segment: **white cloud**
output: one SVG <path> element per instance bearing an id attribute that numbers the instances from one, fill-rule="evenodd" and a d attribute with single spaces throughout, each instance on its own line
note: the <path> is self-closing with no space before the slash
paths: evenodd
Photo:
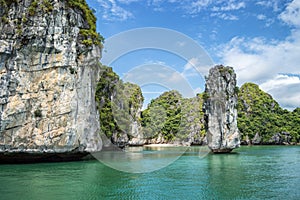
<path id="1" fill-rule="evenodd" d="M 287 7 L 286 10 L 279 15 L 279 18 L 285 22 L 286 23 L 290 25 L 296 26 L 300 26 L 300 0 L 295 0 L 291 2 L 290 2 Z"/>
<path id="2" fill-rule="evenodd" d="M 107 21 L 124 21 L 130 18 L 133 18 L 133 14 L 129 11 L 128 11 L 123 8 L 119 6 L 115 0 L 107 0 L 109 1 L 103 0 L 98 0 L 98 1 L 100 5 L 103 8 L 102 13 L 102 18 Z"/>
<path id="3" fill-rule="evenodd" d="M 188 80 L 191 78 L 197 78 L 198 80 L 202 79 L 204 75 L 207 75 L 210 68 L 214 66 L 209 65 L 209 66 L 200 59 L 195 57 L 196 58 L 191 58 L 184 66 L 184 68 L 182 72 L 181 71 L 181 75 L 187 79 Z"/>
<path id="4" fill-rule="evenodd" d="M 259 38 L 248 39 L 242 38 L 237 37 L 232 39 L 229 43 L 221 47 L 223 50 L 221 54 L 222 60 L 224 64 L 234 66 L 239 76 L 239 83 L 242 83 L 250 81 L 254 81 L 258 83 L 261 83 L 271 78 L 275 75 L 279 73 L 293 73 L 298 74 L 300 71 L 299 67 L 300 59 L 300 30 L 294 32 L 291 36 L 287 38 L 283 41 L 269 42 L 263 39 Z"/>
<path id="5" fill-rule="evenodd" d="M 272 94 L 273 96 L 283 107 L 291 110 L 295 108 L 295 107 L 299 107 L 300 91 L 300 80 L 299 76 L 286 75 L 280 74 L 264 83 L 260 85 L 260 88 L 265 91 Z"/>
<path id="6" fill-rule="evenodd" d="M 289 77 L 278 75 L 283 73 L 300 74 L 300 29 L 298 25 L 295 29 L 291 30 L 291 34 L 283 40 L 269 41 L 263 38 L 251 38 L 235 37 L 228 43 L 219 47 L 221 60 L 225 65 L 233 66 L 237 74 L 239 86 L 240 85 L 246 82 L 254 82 L 260 85 L 278 100 L 280 104 L 286 107 L 299 106 L 300 108 L 299 94 L 300 83 L 295 83 L 291 81 L 299 81 L 299 77 Z M 291 7 L 295 10 L 298 5 L 299 0 L 295 0 L 288 5 L 285 11 L 280 14 L 280 19 L 290 23 L 290 24 L 297 25 L 298 21 L 295 20 L 295 16 L 299 16 L 297 12 L 291 12 Z M 298 92 L 295 92 L 296 88 Z"/>
<path id="7" fill-rule="evenodd" d="M 237 2 L 230 0 L 232 1 L 228 1 L 227 4 L 219 6 L 220 7 L 214 6 L 212 9 L 212 11 L 217 11 L 215 12 L 222 11 L 229 11 L 238 10 L 246 7 L 246 6 L 245 2 Z"/>
<path id="8" fill-rule="evenodd" d="M 256 2 L 256 5 L 263 6 L 263 7 L 272 8 L 274 12 L 278 12 L 279 10 L 279 5 L 278 5 L 280 0 L 264 0 Z"/>
<path id="9" fill-rule="evenodd" d="M 167 65 L 164 61 L 156 60 L 145 60 L 143 64 L 144 65 L 154 64 L 157 65 L 167 66 Z"/>
<path id="10" fill-rule="evenodd" d="M 214 13 L 213 13 L 209 16 L 215 17 L 215 16 L 221 19 L 226 20 L 238 20 L 239 18 L 237 16 L 230 14 L 218 12 Z"/>
<path id="11" fill-rule="evenodd" d="M 258 14 L 257 17 L 257 19 L 261 20 L 265 20 L 266 18 L 266 16 L 262 14 Z"/>
<path id="12" fill-rule="evenodd" d="M 300 80 L 299 77 L 290 75 L 279 74 L 273 79 L 271 79 L 264 83 L 260 85 L 261 89 L 262 89 L 266 91 L 270 91 L 270 90 L 279 88 L 284 87 L 295 84 L 299 85 L 300 84 Z M 300 90 L 299 91 L 300 93 Z"/>
<path id="13" fill-rule="evenodd" d="M 190 5 L 190 12 L 193 13 L 197 13 L 201 11 L 202 9 L 207 7 L 213 2 L 210 0 L 196 0 L 198 1 L 193 1 Z"/>
<path id="14" fill-rule="evenodd" d="M 168 7 L 168 11 L 171 7 L 175 12 L 181 11 L 185 14 L 182 15 L 186 16 L 193 17 L 199 14 L 204 10 L 207 10 L 211 12 L 213 17 L 217 17 L 224 20 L 238 20 L 237 16 L 229 12 L 237 11 L 246 7 L 245 2 L 236 0 L 220 0 L 216 1 L 212 0 L 147 0 L 146 5 L 151 8 L 155 11 L 162 12 L 166 10 L 165 7 L 167 3 L 172 5 Z M 132 12 L 124 8 L 124 6 L 128 6 L 129 4 L 136 3 L 146 3 L 142 0 L 97 0 L 103 9 L 102 18 L 108 21 L 124 21 L 134 17 Z"/>
<path id="15" fill-rule="evenodd" d="M 139 0 L 116 0 L 119 2 L 123 4 L 129 4 L 141 1 Z"/>
<path id="16" fill-rule="evenodd" d="M 268 27 L 269 27 L 276 21 L 272 18 L 267 18 L 267 16 L 263 14 L 259 14 L 257 15 L 256 16 L 256 17 L 258 20 L 265 21 L 265 26 Z"/>

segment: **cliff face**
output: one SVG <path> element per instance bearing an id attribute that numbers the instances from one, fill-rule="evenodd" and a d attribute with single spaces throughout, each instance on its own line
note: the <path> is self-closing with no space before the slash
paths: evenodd
<path id="1" fill-rule="evenodd" d="M 98 107 L 101 124 L 101 136 L 105 147 L 109 147 L 112 144 L 122 147 L 127 144 L 134 145 L 143 145 L 143 135 L 141 132 L 141 125 L 140 121 L 142 104 L 143 104 L 143 98 L 142 93 L 140 87 L 134 84 L 128 83 L 123 83 L 123 81 L 119 79 L 119 77 L 110 67 L 102 66 L 101 71 L 100 78 L 97 85 L 96 94 L 97 107 Z"/>
<path id="2" fill-rule="evenodd" d="M 239 147 L 240 143 L 239 136 L 239 131 L 237 125 L 237 105 L 238 101 L 237 97 L 236 76 L 234 72 L 233 68 L 229 67 L 220 66 L 216 66 L 210 69 L 208 77 L 206 81 L 206 86 L 204 96 L 204 103 L 205 115 L 207 134 L 208 145 L 210 149 L 214 152 L 229 152 L 233 149 Z"/>
<path id="3" fill-rule="evenodd" d="M 99 40 L 95 39 L 95 26 L 90 22 L 94 20 L 90 12 L 84 11 L 86 4 L 83 0 L 76 5 L 74 1 L 44 0 L 46 1 L 17 0 L 7 1 L 1 1 L 0 14 L 1 19 L 0 26 L 0 152 L 51 152 L 55 153 L 96 151 L 101 149 L 101 140 L 98 134 L 99 130 L 99 123 L 98 116 L 95 106 L 95 88 L 99 72 L 98 61 L 102 55 Z"/>

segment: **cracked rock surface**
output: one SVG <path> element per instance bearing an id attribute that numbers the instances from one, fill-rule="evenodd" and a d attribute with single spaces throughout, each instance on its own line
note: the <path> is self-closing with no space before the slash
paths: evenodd
<path id="1" fill-rule="evenodd" d="M 204 105 L 207 136 L 208 145 L 212 152 L 219 153 L 224 153 L 232 151 L 232 149 L 238 148 L 240 145 L 240 136 L 239 131 L 237 125 L 237 104 L 238 102 L 236 84 L 236 75 L 232 67 L 225 67 L 221 65 L 214 67 L 210 69 L 209 74 L 206 80 L 205 97 Z"/>
<path id="2" fill-rule="evenodd" d="M 28 10 L 33 1 L 27 0 L 17 0 L 8 5 L 0 7 L 0 15 L 2 19 L 0 23 L 0 152 L 60 153 L 69 152 L 91 152 L 101 150 L 101 140 L 98 134 L 99 130 L 99 120 L 95 105 L 95 86 L 99 76 L 99 60 L 101 56 L 101 47 L 95 45 L 85 46 L 81 41 L 80 29 L 89 29 L 88 24 L 81 10 L 68 6 L 66 1 L 49 0 L 52 6 L 51 12 L 45 12 L 40 4 L 32 17 Z"/>

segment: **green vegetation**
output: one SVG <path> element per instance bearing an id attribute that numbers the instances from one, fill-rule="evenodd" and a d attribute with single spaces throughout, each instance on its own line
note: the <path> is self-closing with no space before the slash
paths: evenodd
<path id="1" fill-rule="evenodd" d="M 28 11 L 30 16 L 34 16 L 38 6 L 38 1 L 40 0 L 33 0 L 30 5 L 28 9 Z"/>
<path id="2" fill-rule="evenodd" d="M 89 26 L 89 28 L 87 29 L 82 29 L 80 30 L 80 34 L 84 37 L 83 44 L 87 46 L 91 46 L 93 44 L 100 46 L 102 46 L 103 41 L 104 43 L 104 38 L 100 34 L 96 32 L 96 20 L 97 20 L 91 9 L 90 9 L 85 0 L 67 0 L 70 7 L 79 9 L 82 11 Z"/>
<path id="3" fill-rule="evenodd" d="M 233 69 L 230 67 L 226 67 L 222 65 L 219 65 L 219 69 L 218 67 L 220 73 L 222 73 L 220 74 L 224 76 L 227 71 L 231 76 L 234 72 Z"/>
<path id="4" fill-rule="evenodd" d="M 96 92 L 96 96 L 95 96 L 100 117 L 101 125 L 101 132 L 105 134 L 109 138 L 113 136 L 113 134 L 124 133 L 131 134 L 130 125 L 134 121 L 139 120 L 140 116 L 136 115 L 140 112 L 136 112 L 142 107 L 143 98 L 142 93 L 140 87 L 134 84 L 128 83 L 124 83 L 120 80 L 118 75 L 114 73 L 111 67 L 101 66 L 101 72 L 100 79 L 97 84 Z"/>
<path id="5" fill-rule="evenodd" d="M 69 67 L 70 73 L 73 74 L 77 74 L 77 70 L 75 68 L 71 67 Z"/>
<path id="6" fill-rule="evenodd" d="M 48 0 L 43 0 L 42 3 L 41 8 L 43 11 L 48 13 L 53 11 L 53 7 L 52 3 Z"/>
<path id="7" fill-rule="evenodd" d="M 7 17 L 8 10 L 11 4 L 16 3 L 17 3 L 18 0 L 0 0 L 0 5 L 3 10 L 3 14 L 1 18 L 1 21 L 4 23 L 8 23 L 9 21 Z"/>
<path id="8" fill-rule="evenodd" d="M 200 94 L 193 98 L 183 98 L 178 91 L 173 90 L 164 93 L 157 98 L 151 101 L 147 108 L 142 113 L 142 124 L 143 128 L 144 136 L 148 138 L 156 138 L 160 135 L 164 137 L 165 141 L 171 142 L 172 141 L 188 141 L 193 137 L 195 141 L 201 141 L 201 138 L 205 135 L 204 118 L 204 114 L 202 109 L 203 99 L 203 94 Z"/>
<path id="9" fill-rule="evenodd" d="M 141 89 L 136 85 L 129 83 L 123 83 L 110 67 L 101 66 L 101 77 L 97 85 L 96 96 L 96 100 L 100 116 L 101 126 L 101 131 L 110 138 L 115 134 L 124 133 L 130 135 L 130 128 L 133 121 L 141 121 L 143 133 L 145 138 L 157 138 L 161 135 L 166 142 L 179 141 L 187 141 L 192 138 L 196 141 L 201 141 L 206 134 L 204 124 L 204 114 L 202 109 L 203 101 L 208 98 L 207 93 L 198 94 L 196 97 L 187 99 L 182 97 L 179 92 L 173 90 L 164 93 L 157 98 L 152 100 L 146 109 L 139 115 L 143 100 Z M 268 144 L 272 142 L 272 137 L 278 133 L 291 136 L 290 142 L 299 143 L 300 139 L 300 107 L 291 112 L 287 110 L 282 109 L 276 101 L 268 94 L 260 90 L 258 86 L 252 83 L 246 83 L 240 88 L 236 87 L 235 90 L 239 97 L 237 108 L 238 112 L 238 127 L 242 135 L 242 140 L 253 140 L 257 134 L 260 136 L 262 144 Z"/>
<path id="10" fill-rule="evenodd" d="M 87 46 L 96 45 L 102 47 L 102 43 L 104 42 L 104 38 L 100 34 L 96 32 L 96 18 L 92 11 L 87 4 L 85 0 L 66 0 L 70 8 L 81 10 L 83 14 L 88 26 L 86 28 L 82 28 L 80 31 L 80 35 L 82 36 L 82 44 L 86 45 Z M 52 3 L 51 0 L 32 0 L 29 7 L 28 8 L 28 14 L 26 14 L 30 17 L 34 16 L 39 9 L 46 13 L 48 13 L 52 12 L 54 8 Z M 0 4 L 4 9 L 4 14 L 1 18 L 2 23 L 8 23 L 7 14 L 9 7 L 12 3 L 16 3 L 19 1 L 17 0 L 0 0 Z M 26 24 L 27 20 L 27 19 L 24 15 L 21 21 Z"/>
<path id="11" fill-rule="evenodd" d="M 203 100 L 207 100 L 209 98 L 209 94 L 207 92 L 203 92 L 203 94 L 201 96 Z"/>
<path id="12" fill-rule="evenodd" d="M 5 7 L 6 8 L 10 6 L 11 4 L 16 3 L 19 1 L 17 0 L 0 0 L 0 5 L 1 7 Z"/>
<path id="13" fill-rule="evenodd" d="M 1 17 L 1 21 L 4 23 L 8 23 L 9 21 L 6 16 L 2 16 L 4 17 Z"/>
<path id="14" fill-rule="evenodd" d="M 174 140 L 176 137 L 180 127 L 181 117 L 182 116 L 181 109 L 181 101 L 182 97 L 180 93 L 177 91 L 172 90 L 164 93 L 154 100 L 152 100 L 147 109 L 142 112 L 142 124 L 145 136 L 149 138 L 155 138 L 161 133 L 165 140 L 170 141 Z"/>
<path id="15" fill-rule="evenodd" d="M 101 124 L 101 130 L 107 137 L 111 137 L 112 136 L 114 132 L 119 131 L 117 125 L 116 121 L 114 119 L 112 108 L 111 96 L 112 96 L 118 82 L 119 82 L 119 78 L 117 74 L 112 71 L 112 68 L 104 66 L 101 66 L 101 70 L 100 79 L 97 84 L 96 90 L 96 94 L 95 96 Z"/>
<path id="16" fill-rule="evenodd" d="M 272 97 L 272 96 L 260 90 L 258 86 L 252 83 L 246 83 L 241 87 L 239 91 L 238 114 L 238 127 L 242 134 L 242 139 L 246 140 L 247 136 L 251 141 L 258 133 L 262 139 L 261 143 L 268 143 L 273 135 L 277 133 L 290 133 L 292 137 L 292 142 L 299 142 L 300 137 L 300 117 L 299 108 L 291 112 L 282 109 L 276 101 Z"/>
<path id="17" fill-rule="evenodd" d="M 42 2 L 40 5 L 41 10 L 44 12 L 48 13 L 53 11 L 53 7 L 52 3 L 48 0 L 42 0 Z M 30 16 L 34 16 L 39 5 L 39 3 L 41 0 L 33 0 L 30 5 L 28 9 L 29 14 Z"/>
<path id="18" fill-rule="evenodd" d="M 182 114 L 179 132 L 178 137 L 181 140 L 186 141 L 190 138 L 193 137 L 195 142 L 201 143 L 201 141 L 205 135 L 206 134 L 205 130 L 204 121 L 204 114 L 202 106 L 203 106 L 203 93 L 202 93 L 193 98 L 186 98 L 182 99 L 182 111 L 181 109 Z"/>

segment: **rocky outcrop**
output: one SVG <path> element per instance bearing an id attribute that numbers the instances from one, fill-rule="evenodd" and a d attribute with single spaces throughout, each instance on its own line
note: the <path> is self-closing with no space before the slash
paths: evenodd
<path id="1" fill-rule="evenodd" d="M 268 145 L 269 144 L 282 145 L 286 145 L 291 144 L 291 141 L 292 137 L 290 133 L 286 132 L 280 132 L 282 133 L 277 133 L 273 135 L 269 141 Z"/>
<path id="2" fill-rule="evenodd" d="M 98 134 L 99 130 L 99 123 L 97 111 L 95 105 L 95 88 L 99 73 L 99 66 L 98 61 L 101 56 L 100 36 L 95 33 L 93 16 L 84 1 L 77 4 L 72 1 L 47 0 L 43 1 L 33 0 L 15 0 L 11 1 L 1 0 L 0 15 L 1 19 L 0 26 L 0 152 L 47 153 L 93 152 L 101 149 L 101 139 Z"/>
<path id="3" fill-rule="evenodd" d="M 283 144 L 295 144 L 299 143 L 300 139 L 299 134 L 300 125 L 299 121 L 300 117 L 300 110 L 298 107 L 293 111 L 289 111 L 280 107 L 280 106 L 273 97 L 269 94 L 260 89 L 259 86 L 253 83 L 246 83 L 241 86 L 239 90 L 238 116 L 238 127 L 241 133 L 242 139 L 242 144 L 254 145 Z"/>
<path id="4" fill-rule="evenodd" d="M 206 84 L 204 96 L 204 105 L 207 136 L 208 145 L 211 150 L 216 153 L 229 152 L 233 149 L 239 147 L 240 143 L 240 139 L 239 132 L 237 125 L 237 98 L 236 79 L 236 75 L 232 67 L 225 67 L 221 65 L 220 66 L 216 66 L 210 69 L 209 74 L 206 80 Z"/>
<path id="5" fill-rule="evenodd" d="M 128 144 L 131 145 L 143 145 L 144 143 L 143 135 L 141 131 L 141 110 L 143 103 L 143 98 L 142 93 L 140 87 L 134 84 L 130 83 L 123 83 L 123 81 L 119 79 L 119 76 L 113 71 L 111 67 L 101 66 L 101 76 L 97 84 L 96 94 L 96 98 L 97 106 L 99 111 L 99 115 L 101 123 L 101 127 L 100 131 L 102 139 L 104 143 L 104 147 L 110 148 L 112 145 L 116 145 L 118 147 L 123 147 Z"/>

